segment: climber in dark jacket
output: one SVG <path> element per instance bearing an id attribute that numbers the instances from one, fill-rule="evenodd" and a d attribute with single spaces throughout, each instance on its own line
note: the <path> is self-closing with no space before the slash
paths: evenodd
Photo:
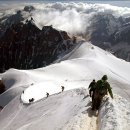
<path id="1" fill-rule="evenodd" d="M 88 88 L 89 90 L 90 97 L 92 97 L 92 101 L 93 101 L 94 95 L 96 84 L 96 82 L 94 78 L 93 80 L 90 84 Z"/>
<path id="2" fill-rule="evenodd" d="M 107 75 L 104 75 L 101 80 L 98 80 L 96 84 L 95 90 L 94 97 L 92 104 L 92 110 L 96 110 L 94 109 L 98 110 L 101 104 L 102 100 L 105 95 L 107 95 L 107 93 L 108 91 L 110 95 L 113 100 L 113 94 L 111 89 L 113 89 L 109 86 L 111 85 L 107 82 Z"/>

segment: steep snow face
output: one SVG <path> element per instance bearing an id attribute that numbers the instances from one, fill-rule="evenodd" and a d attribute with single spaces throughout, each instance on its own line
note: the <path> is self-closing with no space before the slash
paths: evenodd
<path id="1" fill-rule="evenodd" d="M 4 83 L 6 87 L 6 89 L 9 89 L 11 86 L 11 88 L 20 86 L 24 86 L 29 84 L 33 82 L 29 76 L 25 73 L 24 73 L 19 70 L 15 69 L 11 69 L 6 72 L 2 74 L 2 80 Z"/>
<path id="2" fill-rule="evenodd" d="M 115 95 L 114 100 L 109 100 L 111 99 L 106 98 L 102 104 L 101 111 L 100 109 L 99 119 L 102 119 L 100 120 L 99 121 L 99 128 L 100 130 L 104 130 L 105 127 L 105 130 L 129 130 L 130 126 L 130 122 L 129 124 L 130 118 L 130 103 L 128 101 L 117 95 Z"/>
<path id="3" fill-rule="evenodd" d="M 11 69 L 6 72 L 2 74 L 2 80 L 4 83 L 6 87 L 6 91 L 0 95 L 0 105 L 5 106 L 9 102 L 16 96 L 20 94 L 21 94 L 22 91 L 33 83 L 33 81 L 27 74 L 22 72 L 19 70 L 13 69 Z"/>
<path id="4" fill-rule="evenodd" d="M 12 129 L 15 130 L 39 130 L 43 129 L 48 130 L 60 130 L 58 129 L 67 130 L 72 129 L 76 130 L 80 130 L 83 129 L 83 130 L 91 128 L 89 125 L 86 125 L 86 121 L 82 122 L 85 118 L 89 120 L 85 120 L 92 123 L 92 121 L 89 116 L 93 116 L 95 117 L 95 121 L 97 120 L 95 116 L 96 115 L 90 114 L 91 115 L 85 114 L 90 111 L 90 104 L 91 104 L 90 100 L 87 95 L 87 91 L 84 89 L 76 89 L 74 90 L 68 91 L 50 96 L 51 97 L 45 98 L 43 99 L 38 102 L 31 104 L 25 105 L 21 103 L 20 104 L 19 96 L 17 96 L 14 100 L 10 102 L 0 114 L 0 123 L 1 129 L 6 130 Z M 96 128 L 96 124 L 93 124 L 93 128 Z M 75 126 L 74 122 L 75 122 L 78 121 L 78 122 Z"/>

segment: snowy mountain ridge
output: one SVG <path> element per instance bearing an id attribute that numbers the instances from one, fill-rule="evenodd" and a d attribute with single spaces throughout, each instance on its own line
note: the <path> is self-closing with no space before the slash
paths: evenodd
<path id="1" fill-rule="evenodd" d="M 49 130 L 60 130 L 58 129 L 67 130 L 107 130 L 129 130 L 130 126 L 130 103 L 129 105 L 130 97 L 130 82 L 129 78 L 130 70 L 130 63 L 123 60 L 117 58 L 111 54 L 89 43 L 85 42 L 80 45 L 80 46 L 67 56 L 65 60 L 60 59 L 60 63 L 56 63 L 49 66 L 37 69 L 31 70 L 20 70 L 12 69 L 0 75 L 8 89 L 0 97 L 0 105 L 1 105 L 6 107 L 0 112 L 0 125 L 2 130 L 42 130 L 44 129 Z M 114 94 L 114 98 L 113 100 L 107 97 L 105 98 L 99 111 L 99 115 L 95 112 L 91 111 L 91 101 L 88 95 L 88 91 L 87 89 L 89 84 L 94 78 L 97 80 L 101 78 L 104 74 L 108 74 L 108 80 L 112 88 Z M 34 103 L 30 104 L 28 100 L 34 97 Z M 61 86 L 65 86 L 65 92 L 61 93 Z M 49 92 L 50 96 L 46 99 L 46 92 Z"/>

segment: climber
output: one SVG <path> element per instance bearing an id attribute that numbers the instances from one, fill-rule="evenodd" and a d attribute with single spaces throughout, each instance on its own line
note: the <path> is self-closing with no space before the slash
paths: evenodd
<path id="1" fill-rule="evenodd" d="M 63 86 L 61 86 L 62 92 L 63 92 L 65 87 Z"/>
<path id="2" fill-rule="evenodd" d="M 49 97 L 49 93 L 47 91 L 46 96 Z"/>
<path id="3" fill-rule="evenodd" d="M 93 101 L 95 89 L 96 83 L 95 79 L 93 79 L 93 80 L 90 84 L 88 88 L 89 90 L 90 97 L 92 97 L 92 101 Z"/>
<path id="4" fill-rule="evenodd" d="M 107 95 L 107 93 L 108 91 L 110 95 L 113 100 L 113 94 L 111 89 L 113 89 L 109 86 L 111 85 L 107 82 L 107 75 L 104 75 L 101 80 L 98 80 L 96 84 L 94 95 L 94 98 L 92 104 L 92 110 L 96 110 L 94 109 L 98 110 L 101 104 L 102 100 L 105 95 Z"/>

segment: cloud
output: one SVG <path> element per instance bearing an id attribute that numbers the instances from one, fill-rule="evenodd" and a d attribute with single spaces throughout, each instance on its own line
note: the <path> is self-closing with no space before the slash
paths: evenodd
<path id="1" fill-rule="evenodd" d="M 33 4 L 27 3 L 28 4 L 33 5 L 35 8 L 35 10 L 31 12 L 31 15 L 34 19 L 37 25 L 41 28 L 45 25 L 54 25 L 52 26 L 58 29 L 63 30 L 64 30 L 68 32 L 73 35 L 85 35 L 86 31 L 93 21 L 92 20 L 94 19 L 95 15 L 105 15 L 112 14 L 115 18 L 122 17 L 126 17 L 130 16 L 130 8 L 113 6 L 108 4 L 89 4 L 80 2 L 78 3 L 71 2 L 67 3 L 63 3 L 60 2 L 56 3 L 31 3 Z M 112 22 L 110 23 L 116 24 L 116 22 Z M 19 5 L 20 8 L 22 8 L 22 7 L 23 6 Z M 23 7 L 24 9 L 25 4 L 24 3 Z M 25 15 L 25 13 L 22 14 Z M 18 9 L 18 6 L 17 7 Z M 15 9 L 16 11 L 16 8 Z"/>
<path id="2" fill-rule="evenodd" d="M 130 16 L 130 8 L 125 8 L 114 6 L 107 4 L 96 4 L 78 3 L 62 3 L 58 2 L 60 3 L 41 4 L 34 5 L 36 9 L 36 10 L 32 12 L 32 16 L 33 16 L 37 24 L 41 27 L 45 25 L 52 25 L 56 28 L 59 29 L 64 30 L 72 34 L 82 34 L 85 32 L 86 32 L 87 27 L 91 24 L 92 21 L 91 20 L 95 15 L 100 14 L 100 15 L 103 14 L 103 15 L 107 14 L 111 14 L 115 17 L 125 16 L 124 17 Z"/>

